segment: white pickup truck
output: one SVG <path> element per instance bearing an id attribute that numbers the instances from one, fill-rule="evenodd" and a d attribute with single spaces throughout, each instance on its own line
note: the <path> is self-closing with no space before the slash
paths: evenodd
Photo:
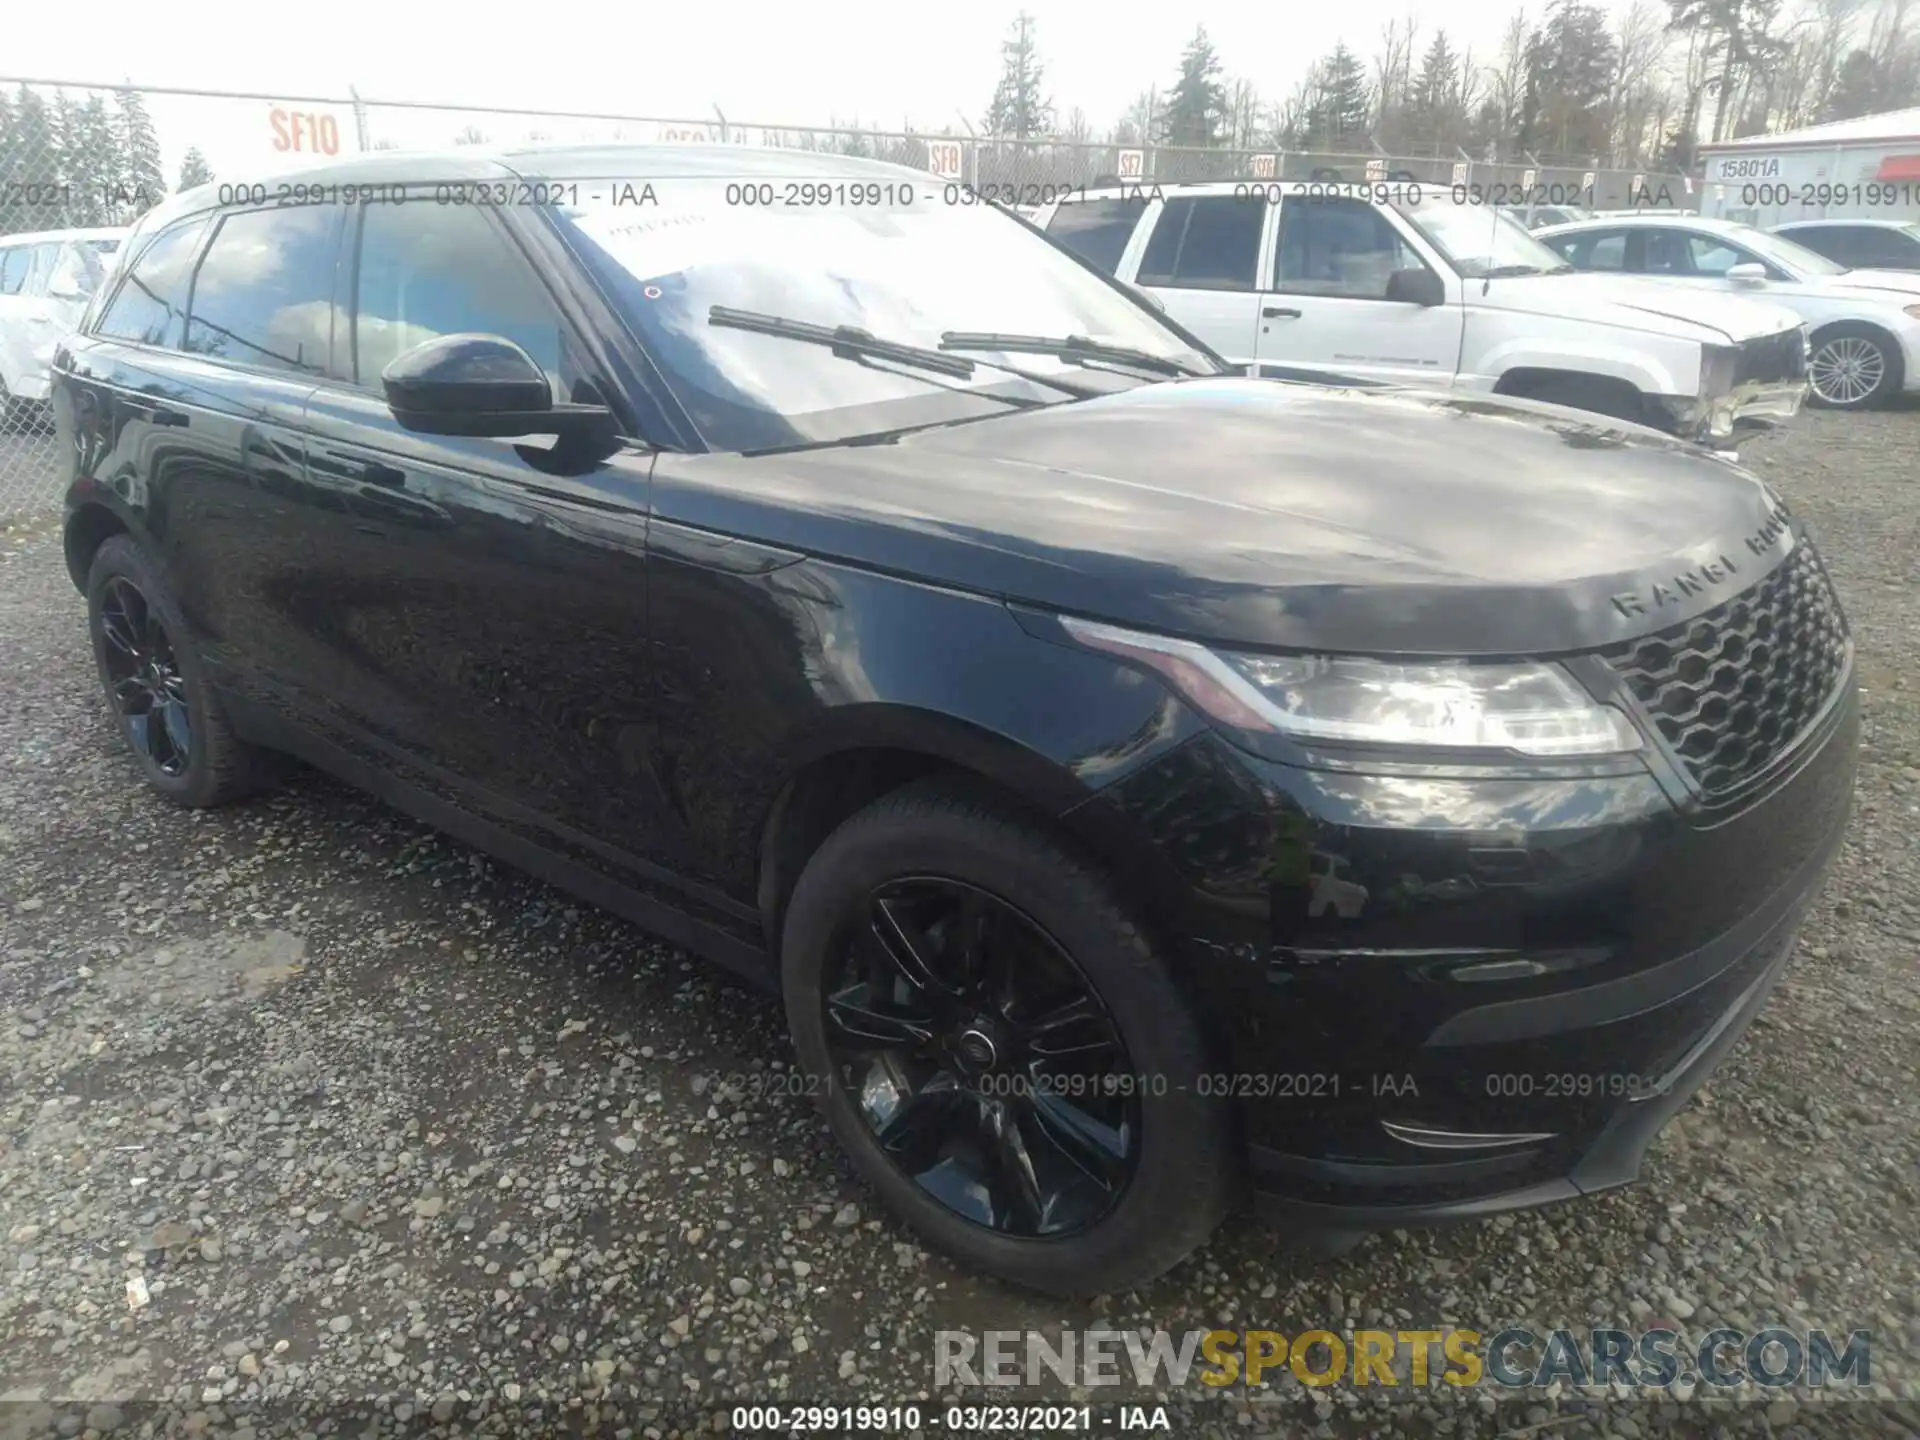
<path id="1" fill-rule="evenodd" d="M 1209 181 L 1203 184 L 1133 185 L 1085 193 L 1044 206 L 1031 221 L 1084 261 L 1156 298 L 1170 316 L 1228 359 L 1270 377 L 1323 378 L 1500 394 L 1581 408 L 1708 443 L 1722 442 L 1744 424 L 1774 422 L 1794 415 L 1806 397 L 1807 332 L 1794 312 L 1736 297 L 1664 291 L 1653 283 L 1579 274 L 1512 218 L 1489 206 L 1457 202 L 1444 186 Z"/>

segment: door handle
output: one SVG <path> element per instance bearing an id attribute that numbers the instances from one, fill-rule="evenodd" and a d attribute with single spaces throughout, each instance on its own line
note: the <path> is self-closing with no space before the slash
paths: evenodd
<path id="1" fill-rule="evenodd" d="M 1279 318 L 1301 318 L 1302 312 L 1298 308 L 1274 306 L 1263 306 L 1261 312 L 1262 318 L 1270 319 Z"/>

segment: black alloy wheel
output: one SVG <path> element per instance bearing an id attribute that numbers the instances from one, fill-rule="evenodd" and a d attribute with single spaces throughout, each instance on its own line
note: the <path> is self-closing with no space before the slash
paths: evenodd
<path id="1" fill-rule="evenodd" d="M 941 1205 L 974 1223 L 1011 1236 L 1054 1237 L 1082 1232 L 1110 1212 L 1129 1181 L 1139 1146 L 1139 1084 L 1112 1018 L 1065 951 L 1030 916 L 978 886 L 947 877 L 915 876 L 890 880 L 872 889 L 823 1001 L 829 1048 L 862 1117 L 891 1162 Z"/>
<path id="2" fill-rule="evenodd" d="M 1121 1294 L 1172 1268 L 1206 1240 L 1232 1207 L 1242 1179 L 1230 1104 L 1202 1078 L 1219 1072 L 1214 1041 L 1151 933 L 1108 875 L 1037 816 L 963 776 L 920 780 L 875 800 L 840 824 L 815 850 L 795 883 L 780 926 L 781 982 L 799 1069 L 841 1147 L 884 1204 L 930 1243 L 989 1275 L 1053 1295 Z"/>
<path id="3" fill-rule="evenodd" d="M 175 804 L 196 808 L 220 805 L 256 793 L 278 779 L 283 767 L 278 757 L 239 740 L 206 677 L 186 623 L 156 567 L 129 534 L 107 538 L 91 558 L 87 586 L 90 631 L 103 690 L 123 736 L 152 788 Z"/>
<path id="4" fill-rule="evenodd" d="M 193 726 L 185 682 L 165 622 L 133 580 L 120 574 L 108 578 L 100 599 L 100 627 L 104 642 L 102 660 L 109 698 L 136 755 L 162 777 L 184 777 L 192 761 Z"/>

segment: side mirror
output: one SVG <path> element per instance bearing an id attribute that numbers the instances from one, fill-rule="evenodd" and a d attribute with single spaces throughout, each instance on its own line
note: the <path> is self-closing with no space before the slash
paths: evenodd
<path id="1" fill-rule="evenodd" d="M 1764 283 L 1768 277 L 1765 266 L 1757 262 L 1742 262 L 1732 266 L 1723 274 L 1727 280 L 1740 284 L 1755 285 Z"/>
<path id="2" fill-rule="evenodd" d="M 68 303 L 84 303 L 89 297 L 87 293 L 79 289 L 66 286 L 49 286 L 48 297 L 55 300 Z"/>
<path id="3" fill-rule="evenodd" d="M 1389 275 L 1385 295 L 1385 300 L 1413 304 L 1429 308 L 1443 305 L 1446 299 L 1445 286 L 1440 276 L 1423 267 L 1396 270 Z"/>
<path id="4" fill-rule="evenodd" d="M 498 335 L 464 333 L 438 337 L 403 353 L 387 366 L 381 379 L 389 408 L 403 427 L 416 433 L 477 437 L 513 437 L 548 434 L 571 436 L 587 426 L 611 420 L 603 407 L 554 403 L 550 382 L 530 355 L 515 343 Z"/>
<path id="5" fill-rule="evenodd" d="M 1130 284 L 1129 288 L 1136 298 L 1158 313 L 1165 314 L 1167 307 L 1161 298 L 1150 291 L 1138 285 Z"/>

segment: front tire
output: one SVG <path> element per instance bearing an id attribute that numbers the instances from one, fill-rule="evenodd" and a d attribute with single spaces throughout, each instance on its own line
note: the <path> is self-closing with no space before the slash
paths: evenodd
<path id="1" fill-rule="evenodd" d="M 239 740 L 223 712 L 177 605 L 155 567 L 130 536 L 122 534 L 108 538 L 93 557 L 88 580 L 89 626 L 102 687 L 120 730 L 149 785 L 169 801 L 186 808 L 209 808 L 250 796 L 272 783 L 275 768 L 269 755 Z"/>
<path id="2" fill-rule="evenodd" d="M 786 914 L 781 952 L 784 998 L 799 1062 L 835 1135 L 886 1206 L 934 1245 L 1005 1280 L 1054 1295 L 1113 1293 L 1139 1286 L 1177 1264 L 1209 1236 L 1230 1208 L 1236 1175 L 1227 1103 L 1202 1091 L 1211 1053 L 1189 1002 L 1107 881 L 1033 824 L 942 784 L 919 784 L 883 797 L 848 820 L 825 841 L 799 878 Z"/>
<path id="3" fill-rule="evenodd" d="M 1901 351 L 1885 335 L 1869 326 L 1842 323 L 1822 331 L 1813 339 L 1808 364 L 1808 377 L 1812 402 L 1830 409 L 1861 410 L 1883 405 L 1901 390 L 1904 378 Z"/>

